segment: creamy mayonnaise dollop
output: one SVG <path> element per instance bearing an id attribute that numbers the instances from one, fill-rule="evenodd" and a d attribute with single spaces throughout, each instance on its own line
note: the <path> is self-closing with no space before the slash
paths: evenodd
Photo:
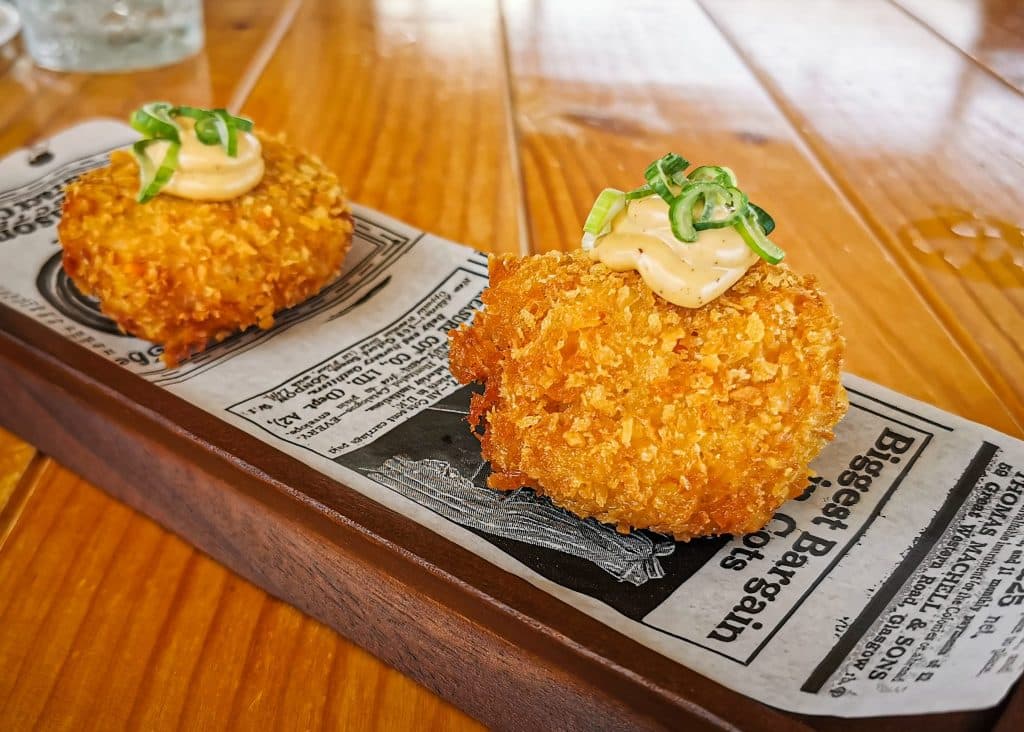
<path id="1" fill-rule="evenodd" d="M 221 201 L 233 199 L 251 190 L 261 181 L 264 171 L 261 145 L 256 135 L 238 130 L 237 135 L 237 153 L 235 157 L 228 156 L 221 144 L 206 145 L 199 141 L 194 132 L 194 121 L 180 116 L 176 121 L 181 129 L 177 168 L 167 184 L 161 191 L 192 200 Z M 148 147 L 146 153 L 155 166 L 160 166 L 170 142 L 158 141 Z"/>
<path id="2" fill-rule="evenodd" d="M 656 294 L 679 306 L 697 308 L 718 297 L 742 277 L 759 258 L 733 226 L 699 231 L 697 242 L 687 243 L 678 240 L 670 229 L 668 204 L 657 195 L 630 201 L 613 219 L 609 232 L 597 239 L 594 248 L 589 251 L 591 258 L 604 264 L 616 272 L 635 270 Z"/>

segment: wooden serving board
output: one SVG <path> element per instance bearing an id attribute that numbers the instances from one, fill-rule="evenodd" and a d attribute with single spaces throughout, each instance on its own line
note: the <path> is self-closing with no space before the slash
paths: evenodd
<path id="1" fill-rule="evenodd" d="M 842 8 L 810 2 L 609 3 L 586 14 L 572 3 L 483 3 L 468 19 L 463 4 L 438 2 L 410 10 L 372 2 L 291 1 L 265 4 L 207 3 L 207 52 L 188 63 L 139 76 L 24 75 L 22 63 L 0 67 L 0 148 L 5 152 L 67 127 L 76 115 L 123 117 L 155 93 L 185 102 L 238 109 L 321 154 L 359 200 L 456 240 L 499 251 L 571 246 L 596 189 L 631 186 L 647 161 L 671 149 L 732 165 L 780 221 L 780 234 L 795 268 L 816 272 L 844 318 L 851 371 L 1004 431 L 1021 434 L 1020 272 L 1003 262 L 971 262 L 955 272 L 942 260 L 949 227 L 943 201 L 1010 220 L 1019 208 L 995 178 L 963 176 L 991 164 L 1010 176 L 1020 136 L 977 120 L 1011 119 L 1021 103 L 1010 67 L 992 71 L 975 62 L 1010 58 L 996 42 L 957 51 L 934 16 L 919 24 L 905 8 L 941 15 L 931 3 L 877 0 Z M 491 726 L 502 728 L 849 729 L 1018 730 L 1024 728 L 1024 695 L 1019 684 L 1002 707 L 968 713 L 855 720 L 787 715 L 745 698 L 658 655 L 458 546 L 0 305 L 0 423 L 269 591 L 308 612 Z M 672 29 L 667 52 L 651 54 L 651 27 Z M 840 38 L 858 63 L 828 64 Z M 811 12 L 841 36 L 807 32 Z M 863 74 L 863 61 L 872 59 L 902 73 Z M 688 73 L 693 58 L 711 59 L 697 85 Z M 983 27 L 1001 29 L 995 2 Z M 879 49 L 879 27 L 898 42 Z M 926 147 L 934 127 L 942 133 L 942 146 Z"/>
<path id="2" fill-rule="evenodd" d="M 0 306 L 0 423 L 117 497 L 177 533 L 241 575 L 320 620 L 489 725 L 500 728 L 830 730 L 835 729 L 881 730 L 913 727 L 925 718 L 903 717 L 854 720 L 788 715 L 743 697 L 638 644 L 426 528 L 378 504 L 283 453 L 8 308 Z M 928 726 L 940 730 L 1020 728 L 1023 706 L 1020 689 L 1005 709 L 930 716 Z"/>
<path id="3" fill-rule="evenodd" d="M 727 728 L 726 719 L 748 728 L 801 729 L 798 723 L 752 702 L 738 708 L 736 695 L 631 642 L 423 527 L 388 510 L 229 425 L 66 340 L 12 310 L 0 307 L 0 392 L 5 396 L 2 424 L 123 501 L 158 521 L 250 580 L 319 619 L 488 724 L 498 727 L 660 728 L 685 719 L 701 728 Z M 326 491 L 344 496 L 345 512 L 327 512 L 320 500 Z"/>

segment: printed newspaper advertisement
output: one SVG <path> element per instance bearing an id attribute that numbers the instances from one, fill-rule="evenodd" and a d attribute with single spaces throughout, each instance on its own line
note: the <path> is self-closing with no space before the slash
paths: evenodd
<path id="1" fill-rule="evenodd" d="M 409 517 L 652 649 L 749 697 L 786 710 L 853 717 L 983 708 L 998 703 L 1024 669 L 1024 443 L 856 378 L 846 377 L 851 406 L 833 441 L 813 465 L 817 474 L 800 497 L 784 505 L 765 529 L 747 536 L 682 542 L 643 530 L 624 535 L 593 520 L 581 520 L 526 489 L 501 494 L 486 488 L 487 467 L 465 419 L 472 389 L 458 385 L 448 372 L 446 331 L 470 319 L 487 283 L 486 256 L 365 209 L 357 209 L 357 234 L 341 276 L 318 295 L 279 316 L 273 330 L 240 333 L 169 370 L 161 363 L 159 347 L 122 334 L 63 273 L 56 231 L 64 182 L 105 161 L 107 152 L 132 140 L 134 132 L 119 123 L 96 120 L 56 136 L 43 159 L 21 151 L 0 162 L 0 301 L 377 501 Z"/>

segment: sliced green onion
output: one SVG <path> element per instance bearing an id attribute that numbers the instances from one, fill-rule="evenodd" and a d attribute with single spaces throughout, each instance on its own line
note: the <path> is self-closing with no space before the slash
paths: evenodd
<path id="1" fill-rule="evenodd" d="M 708 165 L 696 168 L 687 176 L 690 181 L 711 181 L 716 182 L 726 187 L 731 187 L 735 188 L 737 185 L 737 180 L 733 171 L 729 167 Z"/>
<path id="2" fill-rule="evenodd" d="M 202 108 L 187 106 L 177 106 L 172 109 L 172 114 L 175 116 L 182 116 L 197 120 L 202 119 L 210 115 L 210 111 Z"/>
<path id="3" fill-rule="evenodd" d="M 217 118 L 212 116 L 204 116 L 196 121 L 194 129 L 197 138 L 203 145 L 216 145 L 221 143 L 221 136 Z"/>
<path id="4" fill-rule="evenodd" d="M 691 244 L 697 240 L 697 230 L 694 224 L 693 210 L 699 199 L 704 199 L 706 209 L 708 197 L 718 195 L 721 188 L 717 183 L 704 181 L 702 182 L 693 182 L 684 187 L 678 196 L 670 203 L 669 214 L 669 220 L 672 231 L 678 240 Z"/>
<path id="5" fill-rule="evenodd" d="M 601 234 L 610 226 L 613 219 L 625 207 L 626 196 L 623 192 L 616 189 L 609 188 L 602 191 L 597 198 L 588 215 L 584 225 L 584 232 L 596 236 Z"/>
<path id="6" fill-rule="evenodd" d="M 670 204 L 669 213 L 669 219 L 671 228 L 676 238 L 680 241 L 687 243 L 694 243 L 697 239 L 697 232 L 694 227 L 692 213 L 692 202 L 689 210 L 681 199 L 677 199 Z"/>
<path id="7" fill-rule="evenodd" d="M 188 106 L 180 106 L 169 109 L 169 113 L 173 116 L 182 116 L 195 120 L 194 128 L 197 139 L 205 145 L 211 145 L 218 144 L 222 145 L 227 155 L 234 158 L 237 154 L 237 130 L 247 132 L 252 130 L 253 124 L 251 120 L 232 115 L 222 108 L 210 110 Z"/>
<path id="8" fill-rule="evenodd" d="M 650 186 L 646 184 L 625 193 L 626 201 L 645 198 L 654 195 L 654 191 Z"/>
<path id="9" fill-rule="evenodd" d="M 144 105 L 133 113 L 130 119 L 131 126 L 147 138 L 164 139 L 180 142 L 179 128 L 170 115 L 172 106 L 165 102 L 152 102 Z"/>
<path id="10" fill-rule="evenodd" d="M 685 172 L 690 162 L 675 153 L 669 153 L 650 164 L 645 171 L 646 184 L 624 193 L 615 189 L 606 189 L 599 195 L 586 220 L 582 245 L 584 249 L 593 249 L 600 237 L 609 231 L 615 217 L 631 201 L 657 195 L 669 205 L 669 223 L 675 238 L 684 243 L 696 243 L 700 231 L 730 227 L 735 228 L 749 248 L 769 263 L 776 264 L 784 258 L 785 252 L 767 238 L 776 226 L 772 217 L 750 201 L 738 187 L 736 174 L 729 167 L 710 165 L 696 167 L 688 176 Z"/>
<path id="11" fill-rule="evenodd" d="M 764 260 L 772 264 L 777 264 L 784 258 L 785 252 L 771 241 L 767 237 L 757 221 L 756 215 L 752 210 L 747 216 L 743 217 L 737 225 L 736 229 L 749 247 Z"/>
<path id="12" fill-rule="evenodd" d="M 140 189 L 137 199 L 139 203 L 144 203 L 150 200 L 169 182 L 177 167 L 180 143 L 176 141 L 151 139 L 140 140 L 133 144 L 132 149 L 139 166 L 140 174 Z M 166 142 L 168 146 L 161 164 L 157 168 L 145 150 L 156 142 Z"/>
<path id="13" fill-rule="evenodd" d="M 232 118 L 235 128 L 244 132 L 251 132 L 253 128 L 253 121 L 247 118 L 235 116 L 232 116 Z"/>
<path id="14" fill-rule="evenodd" d="M 213 110 L 213 118 L 215 122 L 217 130 L 220 136 L 221 143 L 226 153 L 230 157 L 237 157 L 237 133 L 231 117 L 224 109 Z"/>
<path id="15" fill-rule="evenodd" d="M 133 145 L 133 151 L 139 165 L 141 185 L 137 200 L 143 203 L 152 199 L 167 183 L 176 170 L 181 143 L 181 129 L 175 121 L 174 117 L 185 117 L 194 120 L 194 132 L 198 140 L 205 145 L 220 144 L 229 157 L 236 157 L 238 150 L 238 131 L 249 132 L 254 128 L 251 120 L 233 115 L 221 108 L 211 110 L 188 106 L 173 106 L 166 102 L 151 102 L 132 113 L 130 124 L 145 137 Z M 159 140 L 169 142 L 167 152 L 158 168 L 145 152 L 150 144 Z"/>
<path id="16" fill-rule="evenodd" d="M 749 202 L 749 207 L 754 213 L 758 223 L 766 236 L 771 234 L 775 228 L 775 221 L 770 215 L 761 208 L 755 204 Z"/>
<path id="17" fill-rule="evenodd" d="M 680 181 L 685 181 L 684 170 L 690 164 L 685 159 L 674 153 L 670 153 L 651 163 L 645 171 L 645 176 L 648 186 L 664 200 L 671 204 L 678 194 L 673 188 L 681 185 Z"/>
<path id="18" fill-rule="evenodd" d="M 705 181 L 718 183 L 725 190 L 736 188 L 737 182 L 735 175 L 731 169 L 721 166 L 708 165 L 696 168 L 688 175 L 688 179 L 695 182 Z M 715 194 L 705 196 L 704 212 L 698 222 L 697 229 L 701 230 L 705 228 L 720 228 L 728 224 L 714 225 L 710 218 L 710 213 L 720 207 L 728 204 L 728 197 L 723 195 Z M 745 209 L 745 203 L 740 206 L 734 206 L 734 210 Z"/>
<path id="19" fill-rule="evenodd" d="M 146 140 L 139 140 L 132 145 L 132 151 L 139 168 L 140 180 L 140 187 L 137 200 L 142 203 L 143 191 L 148 187 L 155 177 L 155 167 L 151 160 L 146 153 L 146 149 L 157 140 L 148 139 Z"/>
<path id="20" fill-rule="evenodd" d="M 748 211 L 748 200 L 745 194 L 736 188 L 723 186 L 718 182 L 705 181 L 716 187 L 703 194 L 703 206 L 700 216 L 694 221 L 694 227 L 697 231 L 734 226 Z M 721 215 L 722 208 L 726 211 L 726 215 Z"/>
<path id="21" fill-rule="evenodd" d="M 221 108 L 210 110 L 196 107 L 186 106 L 178 106 L 172 108 L 170 112 L 172 116 L 184 116 L 198 121 L 215 115 L 219 112 L 223 112 L 229 114 L 231 123 L 236 129 L 247 132 L 253 130 L 253 121 L 247 118 L 231 115 L 225 110 Z"/>
<path id="22" fill-rule="evenodd" d="M 675 153 L 668 153 L 663 159 L 665 160 L 664 171 L 674 185 L 681 187 L 686 184 L 687 180 L 686 169 L 690 165 L 689 161 Z"/>
<path id="23" fill-rule="evenodd" d="M 689 161 L 675 153 L 669 153 L 661 158 L 662 163 L 662 168 L 665 174 L 674 180 L 679 174 L 684 172 L 689 165 Z"/>

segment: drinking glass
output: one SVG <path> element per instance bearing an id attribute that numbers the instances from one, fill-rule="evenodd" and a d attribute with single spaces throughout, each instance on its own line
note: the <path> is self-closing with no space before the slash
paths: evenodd
<path id="1" fill-rule="evenodd" d="M 203 43 L 203 23 L 202 0 L 15 0 L 22 18 L 23 34 L 28 50 L 36 64 L 47 69 L 63 71 L 120 71 L 144 69 L 173 63 L 199 51 Z"/>

